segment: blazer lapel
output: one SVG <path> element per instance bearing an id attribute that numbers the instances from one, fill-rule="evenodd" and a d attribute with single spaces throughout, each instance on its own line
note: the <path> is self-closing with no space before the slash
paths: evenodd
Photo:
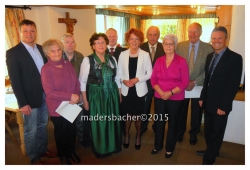
<path id="1" fill-rule="evenodd" d="M 225 62 L 227 59 L 226 55 L 227 56 L 229 52 L 229 49 L 227 48 L 223 55 L 221 57 L 218 63 L 214 69 L 214 72 L 218 72 L 216 71 L 221 69 L 220 68 L 224 65 L 223 64 L 227 62 Z"/>
<path id="2" fill-rule="evenodd" d="M 200 42 L 200 45 L 199 45 L 197 54 L 196 59 L 194 64 L 194 68 L 196 68 L 198 64 L 199 66 L 203 55 L 204 47 L 202 42 Z"/>

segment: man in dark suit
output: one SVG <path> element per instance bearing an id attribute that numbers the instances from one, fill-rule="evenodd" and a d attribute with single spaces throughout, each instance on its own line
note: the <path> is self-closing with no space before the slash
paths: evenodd
<path id="1" fill-rule="evenodd" d="M 165 53 L 163 49 L 162 43 L 158 42 L 158 40 L 160 36 L 160 31 L 158 27 L 154 26 L 150 26 L 148 29 L 146 34 L 148 41 L 144 43 L 140 46 L 141 49 L 149 53 L 151 58 L 152 63 L 152 67 L 153 66 L 157 58 L 161 57 L 161 56 L 165 55 Z M 142 115 L 146 115 L 144 118 L 148 117 L 147 118 L 144 122 L 143 120 L 142 123 L 141 135 L 145 132 L 147 131 L 148 127 L 147 127 L 149 122 L 148 119 L 150 118 L 150 114 L 152 99 L 154 95 L 154 90 L 153 90 L 149 79 L 147 82 L 148 92 L 146 96 L 145 106 L 144 109 L 144 114 Z M 152 125 L 153 131 L 154 129 L 154 125 Z"/>
<path id="2" fill-rule="evenodd" d="M 232 109 L 232 104 L 236 94 L 239 88 L 241 78 L 242 70 L 242 56 L 232 51 L 226 46 L 227 36 L 227 31 L 225 27 L 220 26 L 213 29 L 211 36 L 211 41 L 215 52 L 209 54 L 206 61 L 204 86 L 201 92 L 199 104 L 204 108 L 205 112 L 205 122 L 204 127 L 205 135 L 205 139 L 207 147 L 205 151 L 197 151 L 197 154 L 203 156 L 203 164 L 214 164 L 217 155 L 219 155 L 219 151 L 221 147 L 227 123 L 228 116 Z"/>
<path id="3" fill-rule="evenodd" d="M 195 86 L 203 86 L 205 69 L 205 64 L 207 55 L 213 51 L 212 46 L 208 43 L 203 42 L 199 39 L 202 33 L 202 27 L 199 23 L 193 22 L 195 23 L 190 24 L 188 28 L 188 41 L 179 42 L 176 49 L 176 53 L 186 59 L 189 66 L 189 70 L 190 78 L 188 88 L 187 86 L 186 91 L 192 91 Z M 201 123 L 202 117 L 202 109 L 199 105 L 199 97 L 195 98 L 191 98 L 191 128 L 189 132 L 190 134 L 190 141 L 189 141 L 191 145 L 195 145 L 197 142 L 197 134 L 200 130 Z M 183 102 L 183 106 L 181 110 L 178 125 L 178 136 L 177 141 L 182 142 L 184 134 L 186 130 L 186 125 L 190 98 L 185 98 Z M 192 52 L 192 46 L 194 46 L 193 53 Z M 193 54 L 193 57 L 190 55 Z"/>
<path id="4" fill-rule="evenodd" d="M 14 93 L 17 99 L 18 105 L 20 110 L 23 114 L 24 120 L 24 138 L 27 155 L 28 155 L 32 164 L 42 164 L 40 158 L 40 157 L 44 156 L 49 157 L 56 157 L 56 155 L 49 152 L 47 148 L 48 140 L 47 136 L 47 131 L 46 127 L 48 123 L 48 111 L 47 106 L 45 102 L 45 95 L 42 87 L 40 75 L 41 69 L 43 65 L 48 61 L 44 54 L 41 46 L 35 43 L 37 33 L 36 26 L 34 22 L 29 20 L 24 20 L 19 23 L 21 42 L 14 47 L 10 49 L 6 52 L 6 61 L 9 75 Z"/>
<path id="5" fill-rule="evenodd" d="M 108 43 L 106 53 L 110 54 L 111 56 L 115 57 L 116 61 L 118 62 L 119 57 L 121 52 L 127 50 L 126 48 L 122 48 L 119 43 L 118 45 L 117 42 L 118 38 L 117 31 L 113 28 L 109 28 L 106 32 L 106 34 L 109 40 L 109 45 Z M 121 124 L 121 130 L 123 134 L 126 134 L 125 129 L 125 121 L 122 121 Z M 122 113 L 121 106 L 120 104 L 120 115 L 127 115 L 124 113 Z"/>
<path id="6" fill-rule="evenodd" d="M 122 48 L 119 43 L 118 45 L 117 42 L 118 38 L 117 31 L 115 29 L 111 28 L 109 28 L 106 32 L 106 34 L 109 40 L 109 43 L 107 47 L 108 47 L 106 51 L 106 53 L 109 53 L 116 58 L 117 63 L 118 62 L 119 56 L 121 52 L 126 50 L 126 48 Z"/>

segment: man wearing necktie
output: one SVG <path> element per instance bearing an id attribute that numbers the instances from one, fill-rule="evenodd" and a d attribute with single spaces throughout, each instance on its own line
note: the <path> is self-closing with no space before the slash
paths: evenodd
<path id="1" fill-rule="evenodd" d="M 121 52 L 127 50 L 126 48 L 121 48 L 119 44 L 117 44 L 118 37 L 117 32 L 114 28 L 109 28 L 106 32 L 106 34 L 108 38 L 109 42 L 107 46 L 106 53 L 111 54 L 109 55 L 114 56 L 118 64 L 118 62 L 119 56 Z M 121 123 L 121 130 L 124 135 L 125 133 L 125 123 L 123 120 Z M 120 107 L 120 112 L 121 116 L 123 114 L 121 110 L 121 105 Z"/>
<path id="2" fill-rule="evenodd" d="M 165 55 L 165 53 L 163 49 L 162 43 L 158 42 L 158 40 L 160 36 L 160 31 L 158 27 L 154 26 L 150 26 L 147 31 L 147 34 L 146 34 L 148 41 L 144 43 L 140 46 L 141 49 L 149 53 L 151 58 L 152 63 L 152 67 L 157 59 L 158 58 L 164 55 Z M 147 82 L 148 90 L 148 92 L 146 96 L 145 106 L 143 115 L 147 115 L 148 119 L 149 118 L 151 107 L 152 99 L 154 95 L 154 90 L 153 90 L 149 79 Z M 141 136 L 148 128 L 148 126 L 147 128 L 149 121 L 147 120 L 143 121 L 142 122 Z M 154 129 L 154 125 L 152 125 L 153 131 Z"/>
<path id="3" fill-rule="evenodd" d="M 117 32 L 115 29 L 111 28 L 109 28 L 106 32 L 106 34 L 109 40 L 109 43 L 107 47 L 108 47 L 106 51 L 106 53 L 109 53 L 110 55 L 115 57 L 118 63 L 118 59 L 121 52 L 126 50 L 126 48 L 123 48 L 119 46 L 121 45 L 117 44 L 118 37 Z"/>
<path id="4" fill-rule="evenodd" d="M 207 57 L 205 69 L 205 77 L 203 89 L 202 89 L 199 102 L 200 106 L 204 108 L 205 112 L 205 122 L 204 127 L 206 146 L 207 144 L 206 150 L 201 151 L 197 151 L 197 154 L 203 156 L 203 165 L 209 165 L 214 164 L 216 157 L 219 156 L 219 151 L 221 147 L 227 123 L 228 116 L 232 109 L 232 104 L 237 92 L 239 88 L 241 77 L 243 64 L 242 63 L 242 56 L 232 51 L 226 46 L 227 38 L 227 31 L 225 27 L 220 26 L 213 29 L 211 36 L 211 41 L 215 52 L 209 54 Z"/>
<path id="5" fill-rule="evenodd" d="M 185 58 L 186 58 L 189 68 L 190 78 L 188 88 L 187 86 L 186 91 L 192 91 L 195 86 L 203 86 L 204 77 L 205 69 L 205 64 L 207 55 L 213 51 L 213 50 L 210 44 L 200 41 L 200 37 L 202 33 L 202 26 L 198 23 L 192 23 L 188 28 L 188 39 L 190 40 L 178 43 L 176 50 L 177 54 Z M 189 141 L 191 145 L 195 145 L 197 142 L 197 134 L 200 130 L 201 123 L 202 117 L 202 108 L 198 104 L 199 98 L 191 98 L 191 128 L 189 132 L 190 134 L 190 139 Z M 179 122 L 178 127 L 178 136 L 177 141 L 182 142 L 184 134 L 186 130 L 186 125 L 190 98 L 184 98 L 183 106 L 180 112 Z"/>

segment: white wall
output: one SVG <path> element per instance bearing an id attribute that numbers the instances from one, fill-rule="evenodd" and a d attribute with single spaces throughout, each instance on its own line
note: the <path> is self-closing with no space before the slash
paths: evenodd
<path id="1" fill-rule="evenodd" d="M 58 23 L 58 18 L 66 18 L 65 12 L 69 12 L 71 18 L 77 19 L 77 23 L 74 27 L 74 35 L 77 45 L 76 50 L 80 52 L 85 56 L 89 56 L 92 52 L 91 48 L 89 44 L 89 39 L 96 30 L 96 18 L 95 9 L 71 9 L 52 7 L 32 7 L 32 10 L 24 10 L 25 18 L 33 21 L 36 23 L 38 32 L 37 41 L 38 44 L 42 44 L 45 41 L 50 38 L 55 38 L 61 40 L 62 35 L 66 32 L 66 24 L 62 23 Z"/>
<path id="2" fill-rule="evenodd" d="M 229 48 L 242 56 L 243 60 L 243 70 L 241 82 L 243 84 L 244 79 L 245 67 L 245 5 L 233 5 L 232 10 L 232 16 L 231 31 L 231 35 L 229 44 Z"/>

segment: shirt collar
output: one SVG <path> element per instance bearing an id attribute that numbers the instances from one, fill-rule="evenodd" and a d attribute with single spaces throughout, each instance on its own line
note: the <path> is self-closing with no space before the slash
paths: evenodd
<path id="1" fill-rule="evenodd" d="M 196 45 L 195 46 L 195 48 L 198 48 L 199 44 L 200 44 L 200 40 L 198 40 L 195 44 L 192 44 L 190 41 L 189 45 L 190 43 L 190 48 L 192 48 L 192 45 Z"/>
<path id="2" fill-rule="evenodd" d="M 149 47 L 151 50 L 151 47 L 155 47 L 155 50 L 157 48 L 157 44 L 159 43 L 157 43 L 154 45 L 153 46 L 148 42 Z"/>
<path id="3" fill-rule="evenodd" d="M 22 44 L 24 45 L 26 49 L 33 49 L 33 47 L 32 47 L 29 45 L 21 41 Z M 36 42 L 34 45 L 34 50 L 35 49 L 37 48 Z"/>
<path id="4" fill-rule="evenodd" d="M 116 49 L 117 45 L 116 45 L 112 47 L 109 45 L 107 45 L 107 46 L 110 51 L 110 48 L 114 48 L 114 51 Z"/>
<path id="5" fill-rule="evenodd" d="M 63 51 L 63 55 L 62 56 L 64 60 L 69 60 L 69 58 L 68 58 L 66 53 Z M 72 60 L 73 58 L 75 61 L 76 57 L 75 52 L 74 52 Z"/>

